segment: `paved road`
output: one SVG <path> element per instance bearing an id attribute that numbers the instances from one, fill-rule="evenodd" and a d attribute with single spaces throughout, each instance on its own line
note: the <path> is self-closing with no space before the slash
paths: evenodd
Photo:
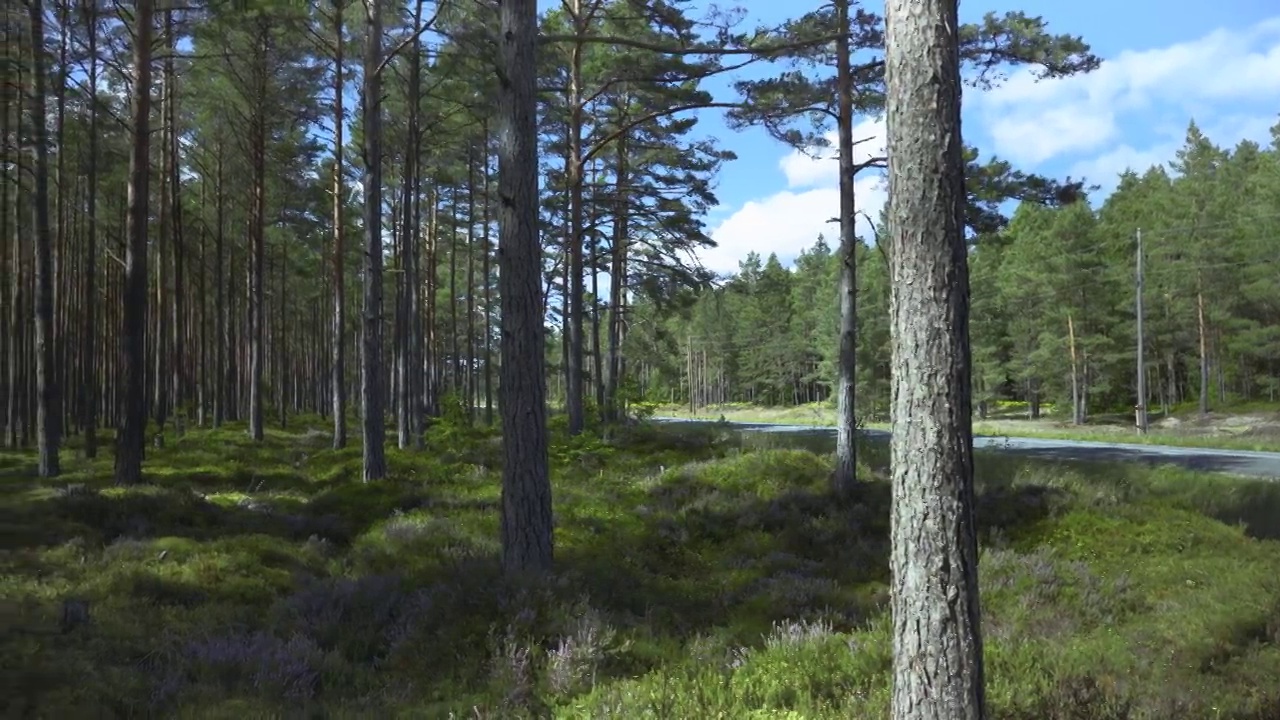
<path id="1" fill-rule="evenodd" d="M 1140 462 L 1155 465 L 1174 464 L 1193 470 L 1220 472 L 1257 477 L 1280 479 L 1280 452 L 1266 452 L 1127 443 L 1116 443 L 999 436 L 974 436 L 975 449 L 982 449 L 1029 458 L 1062 461 Z M 730 427 L 753 432 L 790 434 L 820 442 L 826 438 L 834 443 L 835 429 L 831 427 L 731 422 Z M 888 442 L 890 432 L 878 430 L 863 430 L 862 434 L 869 439 Z M 707 421 L 670 418 L 660 418 L 664 422 L 703 422 Z"/>

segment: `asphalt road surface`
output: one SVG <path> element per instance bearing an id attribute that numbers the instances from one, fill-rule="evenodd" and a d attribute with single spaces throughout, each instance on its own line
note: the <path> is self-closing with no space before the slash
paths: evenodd
<path id="1" fill-rule="evenodd" d="M 974 436 L 974 448 L 1027 458 L 1054 461 L 1125 462 L 1141 462 L 1153 465 L 1176 465 L 1198 471 L 1221 472 L 1254 477 L 1280 479 L 1280 452 L 1266 452 L 1127 443 L 1116 443 L 999 436 Z M 828 437 L 834 448 L 835 428 L 829 427 L 732 422 L 727 426 L 749 432 L 785 434 L 820 442 Z M 878 430 L 863 430 L 860 434 L 869 439 L 888 442 L 890 432 Z M 661 418 L 662 422 L 686 422 L 705 423 L 709 421 Z"/>

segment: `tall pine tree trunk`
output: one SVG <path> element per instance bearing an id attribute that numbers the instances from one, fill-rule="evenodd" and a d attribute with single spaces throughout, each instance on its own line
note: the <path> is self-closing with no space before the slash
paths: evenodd
<path id="1" fill-rule="evenodd" d="M 840 320 L 838 346 L 837 397 L 837 453 L 833 484 L 836 495 L 848 497 L 856 485 L 856 322 L 856 265 L 857 249 L 852 128 L 853 118 L 853 80 L 850 65 L 850 34 L 849 6 L 852 0 L 835 0 L 838 17 L 837 59 L 839 196 L 840 200 L 839 299 Z"/>
<path id="2" fill-rule="evenodd" d="M 215 241 L 214 280 L 215 307 L 214 320 L 214 361 L 213 426 L 218 429 L 228 415 L 230 400 L 230 384 L 228 376 L 228 353 L 231 348 L 228 317 L 234 317 L 234 310 L 229 308 L 224 313 L 224 294 L 226 290 L 224 274 L 225 217 L 223 146 L 220 139 L 216 149 Z"/>
<path id="3" fill-rule="evenodd" d="M 501 119 L 499 181 L 499 272 L 501 311 L 501 356 L 500 397 L 504 452 L 501 531 L 503 567 L 508 574 L 549 573 L 553 562 L 553 522 L 546 419 L 544 335 L 541 290 L 542 255 L 538 232 L 538 155 L 535 47 L 537 43 L 537 0 L 504 0 L 500 7 L 499 43 L 501 56 L 499 115 Z"/>
<path id="4" fill-rule="evenodd" d="M 44 43 L 43 7 L 41 0 L 29 0 L 31 37 L 32 90 L 29 95 L 30 115 L 33 120 L 30 136 L 35 159 L 33 220 L 35 303 L 35 336 L 37 411 L 38 472 L 41 477 L 50 478 L 60 475 L 59 451 L 61 428 L 61 403 L 55 359 L 53 276 L 49 207 L 49 165 L 46 123 L 46 49 Z"/>
<path id="5" fill-rule="evenodd" d="M 980 720 L 986 716 L 974 508 L 967 251 L 964 234 L 965 187 L 960 124 L 960 86 L 957 0 L 888 0 L 886 16 L 886 81 L 892 281 L 891 320 L 893 369 L 891 598 L 894 656 L 891 713 L 894 720 Z"/>
<path id="6" fill-rule="evenodd" d="M 343 18 L 346 4 L 345 0 L 334 0 L 335 55 L 334 60 L 334 99 L 333 118 L 334 128 L 333 151 L 334 161 L 333 184 L 332 313 L 331 382 L 333 425 L 333 447 L 339 450 L 347 445 L 347 415 L 345 303 L 344 222 L 345 186 L 343 174 L 343 127 L 345 120 L 343 105 L 344 81 L 343 49 L 345 44 Z"/>
<path id="7" fill-rule="evenodd" d="M 628 192 L 630 183 L 628 137 L 624 132 L 616 141 L 616 165 L 615 170 L 616 184 L 610 270 L 610 286 L 608 344 L 608 376 L 605 398 L 606 416 L 612 421 L 621 420 L 623 411 L 619 394 L 622 383 L 623 366 L 621 349 L 625 316 L 623 308 L 627 284 L 628 224 L 630 209 Z"/>
<path id="8" fill-rule="evenodd" d="M 483 127 L 484 146 L 483 151 L 484 169 L 483 173 L 484 193 L 482 244 L 482 270 L 484 289 L 484 424 L 492 427 L 494 418 L 494 398 L 492 382 L 494 359 L 492 347 L 492 277 L 490 264 L 491 252 L 491 225 L 492 191 L 490 165 L 490 131 L 486 120 Z"/>
<path id="9" fill-rule="evenodd" d="M 567 349 L 566 360 L 566 405 L 569 433 L 576 435 L 585 428 L 583 299 L 585 293 L 583 259 L 583 172 L 582 133 L 584 104 L 582 90 L 583 43 L 579 41 L 572 46 L 567 100 L 569 116 L 567 126 L 568 135 L 566 173 L 569 195 L 569 220 L 566 237 L 566 277 L 567 311 L 565 320 Z M 586 31 L 581 0 L 570 0 L 569 10 L 574 27 L 574 38 L 581 38 Z"/>
<path id="10" fill-rule="evenodd" d="M 186 378 L 186 353 L 185 348 L 186 330 L 184 272 L 185 260 L 181 200 L 181 188 L 177 101 L 177 76 L 174 69 L 174 56 L 177 51 L 172 8 L 166 11 L 166 31 L 168 50 L 165 57 L 166 89 L 166 106 L 169 148 L 168 153 L 168 166 L 171 213 L 172 217 L 173 297 L 171 308 L 172 337 L 171 358 L 170 395 L 177 434 L 182 434 L 184 421 L 182 416 Z"/>
<path id="11" fill-rule="evenodd" d="M 1200 380 L 1199 387 L 1199 412 L 1202 417 L 1208 416 L 1210 406 L 1209 402 L 1210 394 L 1210 373 L 1208 343 L 1208 333 L 1205 312 L 1204 292 L 1201 288 L 1202 282 L 1198 277 L 1197 284 L 1197 318 Z"/>
<path id="12" fill-rule="evenodd" d="M 147 245 L 151 72 L 152 0 L 137 0 L 134 10 L 134 79 L 132 91 L 132 145 L 128 194 L 127 239 L 123 299 L 124 303 L 121 342 L 124 367 L 123 418 L 117 437 L 115 479 L 118 484 L 135 484 L 140 482 L 145 443 L 146 408 L 145 363 L 147 300 Z"/>
<path id="13" fill-rule="evenodd" d="M 270 46 L 268 21 L 265 13 L 258 18 L 259 43 L 258 73 L 255 78 L 257 85 L 255 96 L 257 101 L 253 113 L 251 135 L 252 174 L 253 174 L 249 297 L 250 311 L 249 403 L 249 435 L 253 440 L 261 442 L 265 438 L 263 396 L 263 383 L 265 359 L 264 337 L 265 333 L 265 269 L 266 183 L 266 141 L 267 65 Z"/>
<path id="14" fill-rule="evenodd" d="M 87 232 L 84 298 L 83 336 L 81 340 L 81 374 L 80 378 L 81 398 L 80 410 L 84 439 L 84 450 L 86 458 L 93 459 L 97 453 L 97 428 L 99 387 L 97 381 L 95 347 L 98 332 L 96 315 L 98 303 L 96 282 L 97 276 L 97 195 L 99 115 L 97 97 L 98 76 L 97 31 L 97 2 L 86 3 L 84 12 L 88 35 L 89 63 L 88 85 L 90 89 L 90 122 L 87 179 Z M 0 240 L 4 236 L 0 230 Z"/>
<path id="15" fill-rule="evenodd" d="M 362 394 L 363 480 L 367 482 L 384 478 L 386 474 L 385 449 L 385 428 L 382 350 L 383 271 L 382 260 L 382 161 L 381 88 L 380 65 L 382 58 L 382 0 L 369 0 L 366 4 L 366 47 L 364 61 L 363 116 L 364 132 L 364 173 L 363 177 L 365 237 L 365 267 L 363 307 L 362 367 Z"/>

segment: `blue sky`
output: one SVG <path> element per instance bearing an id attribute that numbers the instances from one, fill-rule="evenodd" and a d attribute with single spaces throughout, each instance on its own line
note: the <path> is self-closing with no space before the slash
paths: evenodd
<path id="1" fill-rule="evenodd" d="M 1103 68 L 1087 76 L 1035 84 L 1016 72 L 1003 87 L 988 93 L 966 92 L 964 127 L 966 141 L 1009 160 L 1022 169 L 1054 176 L 1085 176 L 1108 192 L 1127 165 L 1140 169 L 1171 160 L 1193 116 L 1213 141 L 1228 146 L 1246 138 L 1266 142 L 1280 111 L 1280 7 L 1272 0 L 1220 0 L 1208 5 L 1187 0 L 1078 0 L 1074 2 L 967 0 L 961 4 L 962 20 L 975 20 L 988 11 L 1020 10 L 1047 19 L 1051 32 L 1081 35 L 1104 60 Z M 836 212 L 835 160 L 812 160 L 789 150 L 760 131 L 734 132 L 725 127 L 719 114 L 707 112 L 699 127 L 739 155 L 720 175 L 717 193 L 721 202 L 708 221 L 718 248 L 700 253 L 701 261 L 714 270 L 729 273 L 748 252 L 776 253 L 787 262 L 822 231 L 831 237 L 835 229 L 826 222 Z M 738 0 L 749 11 L 748 25 L 773 23 L 819 6 L 819 0 Z M 876 218 L 885 196 L 877 178 L 861 177 L 858 184 L 859 208 Z M 855 136 L 877 138 L 866 146 L 883 145 L 883 127 L 877 118 L 861 118 Z M 882 13 L 882 3 L 872 2 L 868 7 Z"/>

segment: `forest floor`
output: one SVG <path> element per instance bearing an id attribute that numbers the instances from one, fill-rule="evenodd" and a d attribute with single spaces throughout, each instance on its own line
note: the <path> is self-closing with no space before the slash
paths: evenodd
<path id="1" fill-rule="evenodd" d="M 1035 420 L 1028 420 L 1025 405 L 1010 403 L 997 408 L 985 419 L 975 418 L 973 428 L 976 435 L 1153 444 L 1176 446 L 1265 451 L 1280 451 L 1280 405 L 1246 405 L 1216 409 L 1202 418 L 1196 410 L 1177 409 L 1166 417 L 1156 414 L 1151 417 L 1149 432 L 1143 436 L 1136 432 L 1132 415 L 1097 415 L 1083 425 L 1073 425 L 1069 420 L 1050 414 Z M 834 409 L 823 403 L 784 407 L 770 407 L 741 404 L 702 407 L 697 413 L 690 413 L 688 406 L 662 405 L 656 408 L 657 416 L 716 420 L 720 418 L 733 422 L 831 426 L 835 424 Z M 889 423 L 882 421 L 869 421 L 864 424 L 870 429 L 889 430 Z"/>
<path id="2" fill-rule="evenodd" d="M 114 488 L 107 456 L 90 463 L 65 453 L 66 477 L 45 483 L 34 478 L 33 455 L 0 453 L 0 716 L 33 718 L 114 717 L 805 718 L 887 717 L 891 645 L 888 613 L 889 490 L 883 445 L 862 449 L 864 484 L 853 500 L 838 503 L 825 490 L 832 458 L 746 439 L 705 427 L 640 426 L 574 439 L 552 432 L 558 573 L 538 583 L 505 581 L 498 570 L 499 444 L 489 432 L 444 422 L 430 430 L 426 451 L 389 451 L 390 479 L 362 484 L 359 449 L 331 450 L 325 422 L 312 417 L 252 444 L 240 427 L 190 432 L 149 453 L 145 486 Z M 1133 466 L 1030 464 L 981 453 L 978 460 L 983 625 L 991 716 L 1009 720 L 1200 718 L 1271 720 L 1280 716 L 1280 484 Z"/>

